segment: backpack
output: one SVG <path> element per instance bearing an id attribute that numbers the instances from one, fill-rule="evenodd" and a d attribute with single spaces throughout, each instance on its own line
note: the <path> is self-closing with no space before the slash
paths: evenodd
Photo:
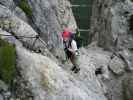
<path id="1" fill-rule="evenodd" d="M 72 54 L 68 49 L 70 46 L 71 48 L 71 44 L 72 40 L 69 40 L 68 45 L 65 41 L 63 42 L 65 47 L 64 50 L 66 54 L 67 59 L 69 59 L 70 58 Z"/>
<path id="2" fill-rule="evenodd" d="M 70 40 L 72 40 L 76 38 L 76 34 L 74 33 L 70 33 Z"/>
<path id="3" fill-rule="evenodd" d="M 65 41 L 63 42 L 65 47 L 64 50 L 66 54 L 68 60 L 71 56 L 72 54 L 73 53 L 69 51 L 68 48 L 71 47 L 72 40 L 74 39 L 74 36 L 71 32 L 70 34 L 70 38 L 68 42 L 68 46 L 67 43 Z"/>

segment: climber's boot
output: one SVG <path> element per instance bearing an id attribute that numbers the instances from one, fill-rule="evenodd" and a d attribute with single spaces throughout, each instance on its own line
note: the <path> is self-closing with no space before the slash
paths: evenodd
<path id="1" fill-rule="evenodd" d="M 71 72 L 72 71 L 76 70 L 76 66 L 74 66 L 71 68 Z"/>
<path id="2" fill-rule="evenodd" d="M 80 70 L 80 68 L 76 68 L 74 71 L 74 73 L 78 73 Z"/>

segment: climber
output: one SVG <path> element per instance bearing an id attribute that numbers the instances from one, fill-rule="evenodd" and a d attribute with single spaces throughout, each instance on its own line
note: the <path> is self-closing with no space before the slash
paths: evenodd
<path id="1" fill-rule="evenodd" d="M 71 70 L 75 72 L 73 73 L 78 73 L 80 70 L 79 66 L 78 62 L 79 64 L 78 60 L 79 52 L 78 54 L 77 44 L 75 40 L 74 41 L 75 34 L 74 34 L 67 29 L 66 28 L 62 34 L 64 46 L 64 50 L 66 54 L 68 60 L 69 58 L 71 62 L 72 62 L 73 66 Z"/>

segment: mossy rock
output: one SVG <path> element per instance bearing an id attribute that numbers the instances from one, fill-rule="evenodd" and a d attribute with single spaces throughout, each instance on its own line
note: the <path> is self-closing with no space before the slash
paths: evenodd
<path id="1" fill-rule="evenodd" d="M 12 80 L 13 80 L 15 73 L 16 57 L 16 51 L 14 46 L 5 41 L 1 39 L 0 40 L 0 78 L 5 82 L 8 84 L 11 84 Z"/>
<path id="2" fill-rule="evenodd" d="M 31 17 L 32 15 L 32 10 L 28 4 L 28 1 L 26 0 L 21 0 L 19 4 L 19 6 L 25 13 L 28 17 Z"/>

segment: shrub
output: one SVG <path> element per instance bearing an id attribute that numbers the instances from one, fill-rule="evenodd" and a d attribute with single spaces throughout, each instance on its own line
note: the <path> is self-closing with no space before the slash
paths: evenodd
<path id="1" fill-rule="evenodd" d="M 32 10 L 28 4 L 27 0 L 21 0 L 19 4 L 19 7 L 25 12 L 28 17 L 31 17 L 32 15 Z"/>
<path id="2" fill-rule="evenodd" d="M 1 79 L 7 83 L 7 84 L 11 84 L 12 81 L 14 77 L 15 73 L 16 58 L 16 56 L 15 47 L 7 42 L 1 39 L 0 40 L 0 75 Z"/>

